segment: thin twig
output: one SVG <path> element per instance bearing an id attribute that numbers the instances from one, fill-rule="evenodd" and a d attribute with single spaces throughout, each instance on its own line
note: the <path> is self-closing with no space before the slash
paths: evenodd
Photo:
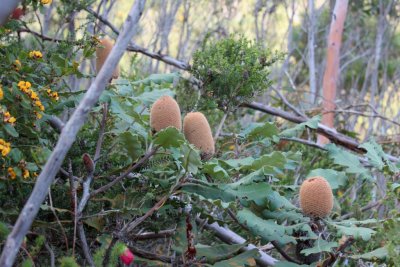
<path id="1" fill-rule="evenodd" d="M 64 238 L 64 240 L 66 247 L 67 251 L 69 249 L 68 240 L 65 230 L 60 221 L 58 217 L 54 208 L 51 194 L 51 190 L 49 187 L 48 194 L 49 198 L 50 210 L 51 210 L 53 214 L 56 219 L 57 223 L 60 227 L 62 234 Z"/>
<path id="2" fill-rule="evenodd" d="M 142 216 L 134 220 L 127 224 L 119 231 L 118 235 L 120 238 L 124 236 L 128 233 L 130 232 L 136 227 L 149 217 L 156 211 L 162 207 L 167 199 L 168 199 L 169 195 L 167 195 L 162 198 L 150 209 Z"/>
<path id="3" fill-rule="evenodd" d="M 157 151 L 159 147 L 154 147 L 149 150 L 146 153 L 141 159 L 131 166 L 124 172 L 119 176 L 109 183 L 91 192 L 90 197 L 92 197 L 98 194 L 107 190 L 130 174 L 131 172 L 136 170 L 143 166 Z"/>
<path id="4" fill-rule="evenodd" d="M 70 187 L 71 197 L 71 207 L 73 211 L 72 214 L 73 214 L 74 228 L 73 236 L 72 253 L 73 257 L 75 254 L 76 235 L 77 229 L 77 197 L 75 183 L 73 176 L 71 159 L 70 161 L 69 159 L 69 171 L 68 169 Z"/>
<path id="5" fill-rule="evenodd" d="M 87 241 L 85 233 L 84 228 L 82 221 L 81 221 L 79 222 L 78 223 L 78 232 L 80 237 L 81 243 L 82 248 L 86 259 L 88 261 L 89 265 L 93 267 L 95 266 L 91 255 L 89 247 Z"/>
<path id="6" fill-rule="evenodd" d="M 51 247 L 47 242 L 44 243 L 45 247 L 49 253 L 50 255 L 50 265 L 51 267 L 55 267 L 55 256 L 54 252 Z"/>
<path id="7" fill-rule="evenodd" d="M 378 200 L 380 201 L 373 202 L 368 204 L 360 209 L 361 212 L 363 212 L 371 209 L 380 205 L 381 203 L 382 205 L 382 200 Z M 344 220 L 350 218 L 354 215 L 354 212 L 349 212 L 351 213 L 348 213 L 340 217 L 341 220 Z"/>
<path id="8" fill-rule="evenodd" d="M 224 114 L 218 126 L 214 136 L 214 143 L 216 143 L 219 136 L 223 127 L 223 125 L 229 113 L 229 108 Z"/>

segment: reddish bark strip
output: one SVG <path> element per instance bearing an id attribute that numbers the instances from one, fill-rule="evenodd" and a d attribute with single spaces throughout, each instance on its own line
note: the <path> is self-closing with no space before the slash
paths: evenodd
<path id="1" fill-rule="evenodd" d="M 337 0 L 334 9 L 328 38 L 327 57 L 326 66 L 323 79 L 323 112 L 330 111 L 335 109 L 335 102 L 337 84 L 339 77 L 340 50 L 343 31 L 348 5 L 348 0 Z M 322 124 L 332 128 L 334 127 L 334 112 L 324 113 L 322 117 Z M 324 144 L 329 143 L 329 139 L 324 136 L 320 135 L 318 137 L 318 144 Z"/>

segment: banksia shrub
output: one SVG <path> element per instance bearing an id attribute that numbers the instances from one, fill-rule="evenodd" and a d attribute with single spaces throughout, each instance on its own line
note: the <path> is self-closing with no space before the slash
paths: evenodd
<path id="1" fill-rule="evenodd" d="M 105 38 L 105 39 L 100 40 L 100 45 L 96 50 L 96 69 L 97 73 L 99 73 L 106 60 L 112 49 L 114 44 L 113 43 L 110 39 Z M 113 80 L 118 78 L 120 73 L 118 64 L 114 71 L 112 76 Z"/>
<path id="2" fill-rule="evenodd" d="M 333 197 L 332 190 L 329 184 L 324 177 L 317 176 L 308 179 L 304 181 L 300 188 L 300 206 L 304 214 L 314 217 L 318 217 L 323 218 L 330 214 L 333 207 Z"/>
<path id="3" fill-rule="evenodd" d="M 150 113 L 150 120 L 151 128 L 157 132 L 165 128 L 172 126 L 181 131 L 182 126 L 180 109 L 178 104 L 172 97 L 168 96 L 162 96 L 152 105 Z"/>
<path id="4" fill-rule="evenodd" d="M 211 129 L 207 120 L 205 116 L 200 112 L 191 112 L 185 116 L 183 124 L 183 128 L 184 134 L 187 140 L 202 152 L 202 158 L 207 159 L 211 157 L 215 152 L 214 141 L 212 135 Z"/>

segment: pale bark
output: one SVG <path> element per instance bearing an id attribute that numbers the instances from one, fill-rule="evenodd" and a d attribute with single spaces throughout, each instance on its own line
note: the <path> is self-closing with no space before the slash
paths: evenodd
<path id="1" fill-rule="evenodd" d="M 348 0 L 337 0 L 334 9 L 328 39 L 327 58 L 323 81 L 323 108 L 325 112 L 333 110 L 336 108 L 335 102 L 337 86 L 339 78 L 340 49 L 341 45 L 345 19 L 347 14 Z M 327 113 L 322 116 L 322 124 L 332 128 L 334 125 L 334 113 Z M 329 139 L 319 134 L 318 139 L 318 144 L 324 144 L 329 143 Z"/>

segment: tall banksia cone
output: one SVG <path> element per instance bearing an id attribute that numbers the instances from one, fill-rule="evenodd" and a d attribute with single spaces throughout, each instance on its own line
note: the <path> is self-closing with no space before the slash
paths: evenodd
<path id="1" fill-rule="evenodd" d="M 100 46 L 97 47 L 96 52 L 96 69 L 97 73 L 99 73 L 106 60 L 112 49 L 114 45 L 112 41 L 107 38 L 105 38 L 100 40 Z M 119 77 L 120 73 L 119 67 L 117 64 L 117 66 L 114 70 L 112 77 L 113 79 L 117 79 Z"/>
<path id="2" fill-rule="evenodd" d="M 191 112 L 186 115 L 183 122 L 183 128 L 184 134 L 187 140 L 202 152 L 202 159 L 209 159 L 215 152 L 214 140 L 213 139 L 211 129 L 207 120 L 205 116 L 200 112 Z"/>
<path id="3" fill-rule="evenodd" d="M 332 190 L 329 184 L 324 177 L 317 176 L 308 179 L 304 181 L 300 188 L 300 206 L 304 214 L 315 217 L 323 218 L 330 214 L 333 207 L 333 195 Z"/>
<path id="4" fill-rule="evenodd" d="M 152 106 L 150 112 L 150 120 L 151 128 L 157 132 L 163 129 L 171 126 L 176 128 L 180 131 L 182 127 L 180 108 L 177 102 L 170 96 L 166 95 L 158 99 Z"/>

